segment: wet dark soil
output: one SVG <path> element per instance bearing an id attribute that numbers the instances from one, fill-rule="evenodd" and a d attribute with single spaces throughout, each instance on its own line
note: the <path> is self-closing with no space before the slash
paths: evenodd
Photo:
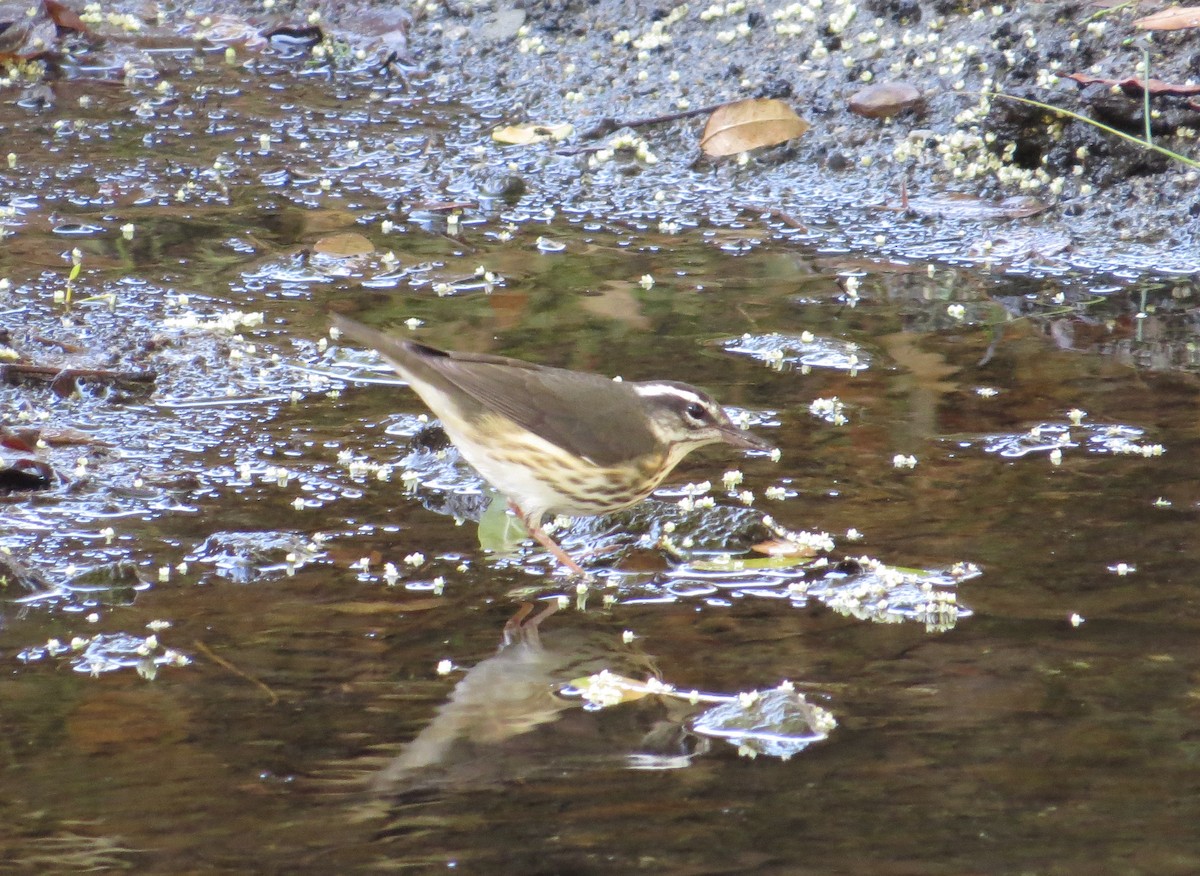
<path id="1" fill-rule="evenodd" d="M 414 53 L 485 105 L 498 122 L 571 123 L 579 134 L 593 131 L 601 119 L 637 121 L 741 98 L 778 97 L 788 101 L 814 125 L 800 141 L 755 155 L 744 165 L 701 158 L 697 146 L 704 118 L 636 127 L 666 167 L 625 169 L 635 177 L 669 177 L 659 185 L 704 184 L 709 196 L 692 214 L 703 220 L 777 210 L 832 239 L 900 256 L 920 253 L 1046 270 L 1066 267 L 1190 271 L 1197 267 L 1200 191 L 1197 170 L 1075 120 L 993 94 L 1039 101 L 1095 119 L 1139 138 L 1145 134 L 1144 104 L 1139 86 L 1112 82 L 1144 78 L 1146 49 L 1151 78 L 1182 87 L 1152 96 L 1149 106 L 1153 142 L 1194 158 L 1200 121 L 1191 82 L 1200 45 L 1198 30 L 1145 33 L 1131 23 L 1157 4 L 1104 5 L 1070 2 L 1012 4 L 887 2 L 720 3 L 680 5 L 580 2 L 445 5 L 417 17 L 412 30 Z M 952 192 L 989 200 L 1029 195 L 1050 208 L 1034 218 L 993 225 L 902 211 L 905 192 L 912 197 Z M 921 104 L 885 120 L 859 118 L 847 108 L 858 91 L 885 82 L 909 82 L 925 96 Z M 1073 73 L 1110 83 L 1083 85 L 1064 77 Z"/>

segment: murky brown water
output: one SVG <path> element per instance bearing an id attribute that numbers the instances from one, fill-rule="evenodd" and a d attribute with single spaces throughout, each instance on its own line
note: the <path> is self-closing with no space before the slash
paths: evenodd
<path id="1" fill-rule="evenodd" d="M 36 378 L 0 388 L 3 423 L 41 431 L 50 446 L 33 453 L 63 477 L 51 490 L 10 493 L 0 507 L 0 544 L 9 571 L 0 622 L 4 872 L 337 872 L 1192 873 L 1200 869 L 1196 546 L 1195 285 L 1189 280 L 1007 277 L 941 265 L 881 263 L 752 216 L 668 232 L 658 222 L 704 212 L 696 181 L 579 173 L 579 159 L 490 145 L 491 114 L 360 76 L 318 82 L 267 56 L 249 73 L 182 49 L 152 56 L 177 97 L 155 104 L 156 80 L 60 85 L 57 109 L 26 108 L 2 91 L 0 126 L 16 166 L 0 170 L 0 196 L 17 208 L 0 243 L 1 323 L 24 363 L 157 373 L 153 387 L 84 378 L 81 393 L 58 395 Z M 479 548 L 480 484 L 417 418 L 422 406 L 356 348 L 318 345 L 333 309 L 438 343 L 635 378 L 678 378 L 706 386 L 784 450 L 780 462 L 708 450 L 686 460 L 669 489 L 633 513 L 573 524 L 562 536 L 601 579 L 584 597 L 531 546 L 501 558 Z M 828 738 L 784 757 L 739 755 L 737 746 L 694 732 L 700 706 L 657 695 L 594 711 L 554 691 L 603 669 L 721 694 L 767 690 L 788 679 L 838 721 Z M 843 578 L 782 563 L 745 572 L 705 564 L 723 551 L 751 561 L 764 512 L 788 529 L 834 533 L 832 558 L 872 556 L 958 600 L 936 625 L 903 589 L 867 608 L 849 597 L 862 569 L 842 565 Z M 484 200 L 457 230 L 421 202 L 468 199 L 509 161 L 530 187 L 514 204 Z M 535 632 L 504 630 L 521 603 L 566 600 Z M 376 251 L 354 259 L 333 258 L 327 236 L 345 230 L 367 235 Z M 715 507 L 681 508 L 679 484 L 706 480 Z M 66 285 L 72 247 L 83 253 L 70 308 L 52 296 Z M 842 401 L 843 426 L 810 412 L 815 399 Z M 670 560 L 655 544 L 667 534 L 683 552 Z M 668 206 L 640 196 L 670 183 Z M 977 563 L 982 574 L 951 576 L 955 563 Z M 720 476 L 736 467 L 745 480 L 728 490 Z M 263 313 L 240 326 L 220 315 Z M 499 276 L 485 289 L 477 265 Z"/>

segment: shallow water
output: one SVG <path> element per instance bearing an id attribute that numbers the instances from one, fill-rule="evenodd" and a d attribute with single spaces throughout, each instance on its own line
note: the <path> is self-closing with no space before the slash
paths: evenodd
<path id="1" fill-rule="evenodd" d="M 638 199 L 661 182 L 601 173 L 579 183 L 577 160 L 489 144 L 489 113 L 364 74 L 320 81 L 267 54 L 249 71 L 186 47 L 153 55 L 177 97 L 153 106 L 154 83 L 67 83 L 55 112 L 24 109 L 6 92 L 0 119 L 17 166 L 0 172 L 13 215 L 0 246 L 1 307 L 10 343 L 29 363 L 157 372 L 153 387 L 84 379 L 73 395 L 33 380 L 0 388 L 4 423 L 43 431 L 37 455 L 61 476 L 50 489 L 6 495 L 0 518 L 8 581 L 0 621 L 0 717 L 5 728 L 2 841 L 7 871 L 464 872 L 1189 873 L 1197 871 L 1196 548 L 1195 285 L 1189 280 L 1103 276 L 1038 279 L 830 249 L 818 237 L 754 215 L 660 230 L 671 211 Z M 783 450 L 779 461 L 712 448 L 691 456 L 654 500 L 620 516 L 570 524 L 560 535 L 600 579 L 584 594 L 530 544 L 502 556 L 479 547 L 483 487 L 420 417 L 422 405 L 355 346 L 322 341 L 331 309 L 436 343 L 638 379 L 658 376 L 702 384 Z M 722 695 L 772 690 L 786 679 L 837 722 L 826 738 L 781 757 L 696 732 L 702 705 L 657 694 L 594 710 L 558 691 L 602 670 Z M 756 556 L 767 513 L 784 529 L 832 533 L 831 571 Z M 422 202 L 470 199 L 510 161 L 532 186 L 514 203 L 480 200 L 457 229 Z M 871 571 L 848 555 L 908 571 L 905 586 L 856 597 Z M 52 129 L 78 91 L 105 95 L 78 129 Z M 372 253 L 336 258 L 328 235 L 349 230 L 369 237 Z M 535 627 L 509 623 L 523 603 L 554 604 L 565 604 Z M 72 246 L 83 252 L 71 305 L 52 299 L 67 284 Z M 920 593 L 946 593 L 950 609 L 924 613 Z M 703 204 L 703 187 L 684 178 L 679 203 Z M 843 424 L 810 405 L 838 398 Z"/>

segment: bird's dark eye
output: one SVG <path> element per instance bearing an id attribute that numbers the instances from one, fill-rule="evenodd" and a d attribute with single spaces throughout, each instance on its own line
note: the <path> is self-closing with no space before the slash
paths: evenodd
<path id="1" fill-rule="evenodd" d="M 706 411 L 704 407 L 698 403 L 694 402 L 689 404 L 685 409 L 686 415 L 690 418 L 697 421 L 703 421 L 705 417 Z"/>

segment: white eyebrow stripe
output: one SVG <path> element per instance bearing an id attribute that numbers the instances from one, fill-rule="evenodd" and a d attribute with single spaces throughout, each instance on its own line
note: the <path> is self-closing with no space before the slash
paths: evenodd
<path id="1" fill-rule="evenodd" d="M 632 386 L 638 395 L 645 398 L 671 396 L 690 402 L 699 402 L 703 404 L 706 400 L 696 393 L 674 386 L 659 384 L 643 384 Z"/>

